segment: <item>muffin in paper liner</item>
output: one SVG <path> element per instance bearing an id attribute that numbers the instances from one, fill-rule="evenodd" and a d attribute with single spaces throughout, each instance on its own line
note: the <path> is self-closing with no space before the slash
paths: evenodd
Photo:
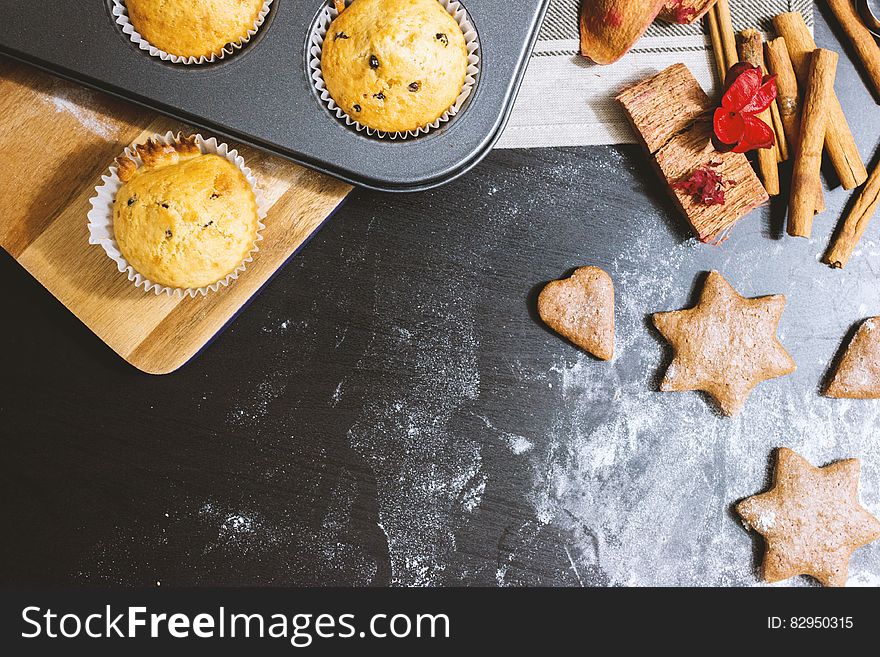
<path id="1" fill-rule="evenodd" d="M 253 26 L 247 30 L 246 36 L 242 38 L 237 42 L 227 44 L 219 54 L 213 54 L 209 57 L 182 56 L 169 53 L 155 46 L 145 39 L 135 28 L 130 20 L 124 0 L 112 0 L 111 13 L 116 23 L 125 35 L 142 50 L 146 51 L 152 56 L 173 64 L 196 65 L 210 63 L 221 60 L 241 49 L 252 39 L 264 22 L 274 0 L 264 0 L 262 7 Z"/>
<path id="2" fill-rule="evenodd" d="M 403 132 L 386 132 L 365 126 L 353 118 L 336 104 L 326 88 L 321 67 L 321 59 L 324 40 L 331 23 L 339 15 L 332 0 L 324 0 L 324 6 L 319 13 L 309 37 L 308 56 L 309 73 L 319 97 L 335 116 L 360 132 L 364 131 L 371 137 L 403 140 L 425 134 L 451 120 L 460 110 L 474 89 L 479 72 L 479 39 L 475 28 L 466 10 L 458 0 L 437 0 L 457 22 L 463 33 L 468 53 L 468 63 L 465 80 L 460 94 L 452 106 L 433 122 L 417 129 Z M 346 6 L 351 4 L 352 0 L 345 0 Z"/>
<path id="3" fill-rule="evenodd" d="M 135 270 L 122 254 L 115 237 L 113 221 L 114 203 L 117 193 L 123 184 L 118 175 L 118 164 L 111 165 L 108 172 L 101 177 L 102 183 L 95 188 L 96 195 L 90 199 L 91 209 L 88 214 L 89 243 L 101 246 L 109 257 L 117 264 L 118 271 L 126 273 L 129 280 L 146 291 L 152 291 L 157 295 L 164 293 L 182 298 L 186 296 L 206 295 L 209 291 L 214 292 L 236 280 L 259 250 L 258 243 L 263 239 L 261 234 L 265 227 L 262 221 L 267 215 L 268 207 L 258 187 L 252 171 L 245 165 L 244 158 L 226 144 L 218 142 L 216 138 L 205 139 L 199 134 L 195 134 L 195 142 L 202 154 L 215 154 L 234 164 L 243 174 L 254 192 L 258 216 L 256 237 L 250 250 L 235 270 L 210 285 L 196 288 L 176 288 L 163 285 L 152 281 Z M 169 131 L 164 135 L 156 135 L 151 138 L 163 144 L 174 144 L 181 138 L 181 134 Z M 126 148 L 121 157 L 131 159 L 139 168 L 143 163 L 133 145 Z"/>

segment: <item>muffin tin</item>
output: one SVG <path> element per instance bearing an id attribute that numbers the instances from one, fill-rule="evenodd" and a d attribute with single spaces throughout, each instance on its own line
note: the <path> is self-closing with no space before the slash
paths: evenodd
<path id="1" fill-rule="evenodd" d="M 438 129 L 417 138 L 400 141 L 380 140 L 358 132 L 334 116 L 321 102 L 309 77 L 308 48 L 310 29 L 327 0 L 275 0 L 264 24 L 250 42 L 235 54 L 215 63 L 189 66 L 166 63 L 137 48 L 119 28 L 110 12 L 110 1 L 56 0 L 42 3 L 0 0 L 0 51 L 55 74 L 138 103 L 223 136 L 257 147 L 360 186 L 387 191 L 411 191 L 435 187 L 467 172 L 486 155 L 500 135 L 508 117 L 549 0 L 519 0 L 513 4 L 494 0 L 462 0 L 480 38 L 480 75 L 475 88 L 458 115 Z"/>

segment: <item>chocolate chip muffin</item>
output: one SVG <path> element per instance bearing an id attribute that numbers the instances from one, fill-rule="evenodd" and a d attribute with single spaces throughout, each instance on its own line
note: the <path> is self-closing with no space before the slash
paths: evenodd
<path id="1" fill-rule="evenodd" d="M 360 124 L 384 132 L 403 132 L 416 130 L 434 122 L 455 103 L 464 85 L 468 66 L 468 53 L 464 36 L 457 22 L 437 0 L 353 0 L 330 25 L 322 47 L 321 68 L 327 91 L 339 107 Z"/>
<path id="2" fill-rule="evenodd" d="M 227 45 L 240 43 L 254 27 L 263 6 L 263 0 L 200 0 L 196 2 L 189 0 L 125 0 L 129 19 L 133 26 L 149 43 L 170 54 L 185 57 L 204 57 L 219 56 Z"/>
<path id="3" fill-rule="evenodd" d="M 252 250 L 257 237 L 259 216 L 254 190 L 242 171 L 231 162 L 215 154 L 202 154 L 193 136 L 168 145 L 154 139 L 136 147 L 142 166 L 127 157 L 117 159 L 118 175 L 123 184 L 116 194 L 113 210 L 113 227 L 116 240 L 122 255 L 137 272 L 155 283 L 178 289 L 199 288 L 213 284 L 235 271 Z"/>

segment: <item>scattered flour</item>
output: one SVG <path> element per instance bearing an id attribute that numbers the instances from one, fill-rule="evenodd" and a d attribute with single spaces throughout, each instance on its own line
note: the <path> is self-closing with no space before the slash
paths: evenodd
<path id="1" fill-rule="evenodd" d="M 850 575 L 847 582 L 847 586 L 860 587 L 880 588 L 880 575 L 868 572 L 858 572 L 860 573 Z"/>
<path id="2" fill-rule="evenodd" d="M 500 587 L 557 578 L 585 585 L 757 585 L 757 536 L 744 530 L 732 510 L 737 501 L 767 488 L 774 447 L 789 445 L 817 464 L 855 455 L 863 460 L 862 501 L 872 512 L 880 512 L 880 443 L 874 436 L 880 404 L 853 404 L 819 397 L 815 388 L 849 326 L 871 309 L 880 313 L 880 291 L 846 290 L 868 274 L 854 263 L 844 276 L 814 261 L 818 245 L 803 242 L 769 243 L 756 216 L 722 248 L 708 248 L 692 240 L 676 244 L 669 234 L 655 240 L 657 215 L 626 216 L 628 237 L 613 233 L 629 247 L 613 260 L 600 263 L 614 278 L 617 295 L 617 347 L 613 362 L 605 364 L 573 350 L 562 350 L 549 369 L 535 369 L 535 360 L 518 354 L 506 363 L 519 391 L 544 390 L 541 403 L 554 410 L 545 426 L 511 427 L 516 433 L 494 426 L 477 400 L 480 390 L 475 309 L 486 296 L 467 271 L 489 275 L 482 262 L 446 279 L 427 270 L 375 294 L 374 315 L 390 319 L 387 331 L 376 331 L 359 364 L 360 381 L 346 379 L 346 394 L 367 391 L 364 411 L 348 434 L 352 447 L 368 461 L 377 479 L 380 525 L 388 544 L 393 585 L 432 585 L 470 581 L 459 572 L 458 542 L 470 540 L 467 520 L 493 488 L 492 474 L 484 467 L 482 446 L 495 439 L 518 458 L 531 476 L 531 518 L 514 521 L 484 575 Z M 778 334 L 801 368 L 795 375 L 759 385 L 741 416 L 722 418 L 700 393 L 658 393 L 658 380 L 670 353 L 649 322 L 650 312 L 688 307 L 701 281 L 700 272 L 718 268 L 746 297 L 783 292 L 790 302 Z M 557 219 L 540 193 L 514 207 L 499 186 L 485 187 L 487 224 L 500 238 L 487 248 L 510 249 L 504 233 L 509 216 L 535 217 L 533 248 L 545 248 L 547 223 Z M 548 191 L 594 175 L 594 164 L 562 154 L 565 166 L 541 171 Z M 877 555 L 860 550 L 852 560 L 852 581 L 867 582 Z M 781 248 L 804 252 L 786 255 L 807 265 L 780 272 Z M 614 150 L 605 165 L 610 176 L 629 162 Z M 597 198 L 594 217 L 613 216 L 614 204 Z M 554 237 L 580 235 L 562 224 L 576 219 L 562 215 Z M 556 557 L 544 547 L 560 541 L 558 563 L 534 567 Z M 381 378 L 402 371 L 410 374 L 392 385 Z M 569 262 L 592 261 L 587 246 Z M 844 302 L 857 296 L 866 303 L 861 310 Z M 879 248 L 867 239 L 863 258 Z M 465 417 L 480 419 L 485 428 L 466 422 Z M 521 404 L 524 400 L 509 396 L 505 403 Z M 516 175 L 531 176 L 528 165 Z M 814 316 L 820 324 L 800 324 Z M 473 245 L 474 255 L 487 245 Z"/>
<path id="3" fill-rule="evenodd" d="M 111 122 L 94 109 L 96 94 L 87 89 L 70 85 L 60 81 L 53 81 L 52 85 L 47 92 L 41 92 L 37 94 L 41 101 L 52 106 L 57 113 L 64 113 L 70 115 L 78 121 L 83 128 L 104 139 L 113 139 L 115 132 L 115 128 Z"/>
<path id="4" fill-rule="evenodd" d="M 266 379 L 258 385 L 255 392 L 247 406 L 235 408 L 228 412 L 228 421 L 235 426 L 242 427 L 251 424 L 268 415 L 270 403 L 285 393 L 286 384 L 282 382 L 281 377 L 277 375 Z"/>
<path id="5" fill-rule="evenodd" d="M 220 527 L 220 532 L 221 538 L 227 538 L 235 535 L 249 532 L 253 530 L 254 522 L 253 518 L 242 514 L 235 513 L 227 516 L 222 523 Z"/>
<path id="6" fill-rule="evenodd" d="M 203 504 L 199 510 L 198 515 L 201 521 L 216 527 L 216 539 L 206 544 L 203 549 L 206 554 L 216 550 L 238 554 L 247 554 L 253 551 L 262 551 L 279 543 L 282 537 L 261 514 L 248 510 L 230 510 L 223 505 L 209 500 Z"/>
<path id="7" fill-rule="evenodd" d="M 507 438 L 510 449 L 515 455 L 521 455 L 532 450 L 534 446 L 533 443 L 523 436 L 513 435 L 509 435 Z"/>
<path id="8" fill-rule="evenodd" d="M 762 514 L 759 514 L 754 523 L 754 528 L 761 533 L 764 533 L 770 530 L 774 527 L 776 520 L 775 512 L 770 511 Z"/>
<path id="9" fill-rule="evenodd" d="M 505 441 L 511 452 L 517 455 L 521 455 L 533 449 L 534 445 L 529 439 L 523 436 L 498 429 L 487 417 L 482 415 L 478 417 L 485 424 L 486 428 L 499 434 L 501 438 Z"/>
<path id="10" fill-rule="evenodd" d="M 767 489 L 773 447 L 790 446 L 818 465 L 853 455 L 863 459 L 861 500 L 874 513 L 880 512 L 880 442 L 876 437 L 880 405 L 832 400 L 819 396 L 814 386 L 838 345 L 835 340 L 817 340 L 808 351 L 804 332 L 791 327 L 786 345 L 795 355 L 820 348 L 823 354 L 794 375 L 758 385 L 741 416 L 731 419 L 719 416 L 708 399 L 697 393 L 659 393 L 656 380 L 669 360 L 661 341 L 646 324 L 649 312 L 688 306 L 688 292 L 673 284 L 677 274 L 718 267 L 747 296 L 784 291 L 792 304 L 803 297 L 804 284 L 792 279 L 789 290 L 765 289 L 760 282 L 765 265 L 746 250 L 721 265 L 702 267 L 699 258 L 720 253 L 694 249 L 690 242 L 659 253 L 636 249 L 618 259 L 611 271 L 617 289 L 617 354 L 610 366 L 582 354 L 558 361 L 549 374 L 560 410 L 547 442 L 530 453 L 534 479 L 532 502 L 538 520 L 567 536 L 565 551 L 580 584 L 607 583 L 614 585 L 758 585 L 754 553 L 759 539 L 743 530 L 732 509 L 737 500 Z M 857 552 L 851 568 L 853 582 L 873 581 L 864 571 L 869 558 Z M 825 278 L 809 286 L 822 297 L 835 298 L 832 289 L 847 285 Z M 823 321 L 840 321 L 840 340 L 853 309 L 838 320 L 828 313 Z M 752 290 L 742 281 L 759 281 L 760 289 Z M 880 309 L 880 297 L 877 293 L 871 308 Z M 595 582 L 580 573 L 597 573 Z"/>
<path id="11" fill-rule="evenodd" d="M 342 396 L 343 382 L 339 382 L 334 390 L 330 400 L 330 406 L 336 406 Z"/>
<path id="12" fill-rule="evenodd" d="M 379 523 L 387 538 L 392 584 L 408 586 L 439 585 L 456 546 L 456 533 L 464 515 L 478 511 L 487 484 L 480 444 L 455 424 L 480 391 L 472 297 L 462 282 L 441 275 L 432 280 L 429 273 L 417 272 L 412 279 L 393 289 L 376 290 L 375 315 L 397 317 L 402 321 L 374 334 L 357 368 L 359 374 L 346 381 L 346 389 L 360 388 L 366 403 L 359 420 L 349 431 L 350 444 L 368 461 L 376 477 L 379 507 Z M 381 385 L 384 372 L 406 372 Z"/>

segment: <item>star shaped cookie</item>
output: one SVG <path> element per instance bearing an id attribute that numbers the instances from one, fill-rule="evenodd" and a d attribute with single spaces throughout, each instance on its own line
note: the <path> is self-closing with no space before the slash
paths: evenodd
<path id="1" fill-rule="evenodd" d="M 798 575 L 810 575 L 826 586 L 844 586 L 847 578 L 849 560 L 854 550 L 880 538 L 880 521 L 861 506 L 858 500 L 859 464 L 858 459 L 847 459 L 822 468 L 815 467 L 789 448 L 780 448 L 777 453 L 773 487 L 770 491 L 745 499 L 736 506 L 736 511 L 746 523 L 764 537 L 766 546 L 762 569 L 764 579 L 772 583 Z"/>
<path id="2" fill-rule="evenodd" d="M 740 296 L 718 272 L 712 271 L 708 276 L 698 304 L 691 309 L 653 314 L 653 323 L 674 349 L 674 356 L 661 385 L 661 391 L 704 391 L 713 397 L 726 415 L 731 416 L 740 411 L 753 388 L 762 381 L 792 373 L 796 368 L 795 363 L 777 339 L 776 330 L 786 302 L 784 296 L 778 295 L 750 299 Z"/>

